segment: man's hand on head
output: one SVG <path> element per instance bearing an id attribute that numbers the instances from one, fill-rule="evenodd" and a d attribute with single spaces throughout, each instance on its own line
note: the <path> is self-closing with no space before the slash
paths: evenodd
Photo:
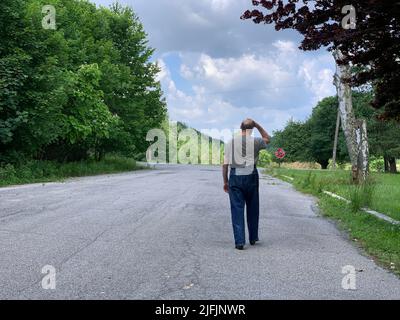
<path id="1" fill-rule="evenodd" d="M 246 120 L 254 130 L 255 126 L 256 128 L 256 123 L 253 119 L 249 118 Z"/>
<path id="2" fill-rule="evenodd" d="M 242 131 L 249 130 L 253 130 L 255 126 L 256 123 L 255 122 L 253 119 L 247 118 L 249 119 L 244 120 L 241 125 L 241 129 Z"/>

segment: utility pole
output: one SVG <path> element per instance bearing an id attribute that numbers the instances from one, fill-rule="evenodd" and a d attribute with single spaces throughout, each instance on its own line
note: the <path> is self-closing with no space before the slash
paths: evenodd
<path id="1" fill-rule="evenodd" d="M 341 117 L 340 113 L 340 109 L 338 107 L 337 118 L 335 134 L 334 145 L 333 152 L 333 156 L 332 169 L 335 170 L 336 170 L 337 149 L 338 145 L 338 140 L 339 132 Z"/>

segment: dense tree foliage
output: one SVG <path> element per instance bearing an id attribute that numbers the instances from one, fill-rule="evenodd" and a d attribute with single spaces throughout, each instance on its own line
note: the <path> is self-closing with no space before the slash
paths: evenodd
<path id="1" fill-rule="evenodd" d="M 310 153 L 309 143 L 311 134 L 310 131 L 310 127 L 301 122 L 290 120 L 287 124 L 284 130 L 280 131 L 275 131 L 269 148 L 272 148 L 274 152 L 279 148 L 282 148 L 286 152 L 285 161 L 293 162 L 298 161 L 310 161 Z"/>
<path id="2" fill-rule="evenodd" d="M 310 161 L 319 163 L 323 169 L 327 168 L 333 153 L 334 138 L 338 108 L 338 101 L 337 97 L 327 97 L 318 103 L 307 121 L 301 122 L 289 121 L 283 130 L 274 132 L 274 136 L 271 143 L 270 152 L 282 147 L 286 152 L 286 161 Z M 371 107 L 371 102 L 374 98 L 372 93 L 368 92 L 355 92 L 353 94 L 353 100 L 354 110 L 358 118 L 366 119 L 369 128 L 368 137 L 371 155 L 376 158 L 384 158 L 386 165 L 386 171 L 396 172 L 396 159 L 400 158 L 400 125 L 394 121 L 385 121 L 381 120 L 377 117 L 378 111 Z M 347 149 L 343 132 L 340 130 L 337 157 L 337 161 L 342 162 L 349 161 Z"/>
<path id="3" fill-rule="evenodd" d="M 396 1 L 357 0 L 351 2 L 356 11 L 356 29 L 344 29 L 341 22 L 345 16 L 342 12 L 343 8 L 351 3 L 344 0 L 321 0 L 317 1 L 303 0 L 290 0 L 286 1 L 280 0 L 263 1 L 252 0 L 253 5 L 262 8 L 261 10 L 247 10 L 241 18 L 246 19 L 251 19 L 256 23 L 274 24 L 277 30 L 294 29 L 300 32 L 304 37 L 300 48 L 304 50 L 316 50 L 323 46 L 331 50 L 340 50 L 346 55 L 342 63 L 351 63 L 362 71 L 355 74 L 351 82 L 356 86 L 372 82 L 376 89 L 376 95 L 373 104 L 376 108 L 382 109 L 385 113 L 380 117 L 400 120 L 400 62 L 400 3 Z"/>
<path id="4" fill-rule="evenodd" d="M 368 131 L 368 138 L 370 147 L 370 151 L 372 156 L 384 159 L 385 168 L 385 172 L 397 173 L 396 160 L 400 158 L 400 125 L 397 121 L 391 120 L 384 120 L 379 117 L 379 112 L 371 108 L 370 104 L 373 99 L 372 93 L 356 93 L 355 97 L 353 100 L 356 113 L 361 117 L 367 120 Z"/>
<path id="5" fill-rule="evenodd" d="M 309 155 L 311 160 L 320 164 L 323 169 L 327 168 L 329 164 L 329 160 L 332 158 L 337 116 L 338 108 L 338 101 L 336 97 L 328 97 L 319 102 L 317 106 L 314 108 L 311 116 L 305 125 L 310 127 Z M 341 132 L 339 136 L 337 155 L 337 160 L 340 162 L 348 159 L 346 144 L 343 132 Z"/>
<path id="6" fill-rule="evenodd" d="M 110 9 L 97 7 L 88 1 L 72 0 L 2 0 L 0 6 L 0 24 L 2 32 L 0 46 L 0 162 L 13 162 L 25 158 L 68 160 L 79 160 L 92 156 L 100 159 L 108 152 L 117 152 L 132 156 L 143 154 L 147 148 L 145 137 L 148 130 L 159 126 L 166 117 L 166 108 L 160 86 L 156 79 L 159 70 L 156 64 L 150 61 L 153 51 L 147 44 L 147 36 L 132 9 L 114 4 Z M 56 8 L 56 31 L 42 28 L 42 6 L 51 4 Z"/>

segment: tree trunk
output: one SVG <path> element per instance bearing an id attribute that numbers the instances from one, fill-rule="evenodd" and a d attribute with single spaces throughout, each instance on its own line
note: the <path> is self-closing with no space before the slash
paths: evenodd
<path id="1" fill-rule="evenodd" d="M 341 117 L 340 115 L 340 111 L 338 108 L 337 119 L 336 128 L 335 132 L 334 145 L 333 152 L 332 169 L 335 170 L 336 170 L 337 152 L 338 140 L 340 124 Z"/>
<path id="2" fill-rule="evenodd" d="M 389 173 L 390 171 L 389 157 L 385 155 L 384 158 L 384 167 L 385 173 Z"/>
<path id="3" fill-rule="evenodd" d="M 356 120 L 356 135 L 358 150 L 357 166 L 358 170 L 358 174 L 357 181 L 360 182 L 364 182 L 367 180 L 369 171 L 369 148 L 367 132 L 367 127 L 366 120 Z"/>
<path id="4" fill-rule="evenodd" d="M 329 160 L 322 160 L 324 161 L 320 161 L 319 164 L 321 165 L 321 169 L 324 170 L 326 170 L 327 169 L 329 164 Z"/>
<path id="5" fill-rule="evenodd" d="M 390 173 L 395 173 L 395 174 L 397 173 L 397 169 L 396 158 L 392 157 L 389 157 L 388 162 L 389 160 L 389 165 Z"/>
<path id="6" fill-rule="evenodd" d="M 347 81 L 351 76 L 350 65 L 344 65 L 339 63 L 344 57 L 340 51 L 335 51 L 334 56 L 337 66 L 336 73 L 334 79 L 334 83 L 337 89 L 337 93 L 339 102 L 339 109 L 342 122 L 342 128 L 345 135 L 347 147 L 351 161 L 352 167 L 352 175 L 354 183 L 364 183 L 368 176 L 369 166 L 369 150 L 367 136 L 366 120 L 357 120 L 354 114 L 352 102 L 352 90 Z"/>

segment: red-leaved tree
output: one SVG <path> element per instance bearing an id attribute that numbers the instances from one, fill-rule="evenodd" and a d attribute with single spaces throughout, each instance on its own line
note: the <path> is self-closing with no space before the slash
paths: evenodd
<path id="1" fill-rule="evenodd" d="M 252 2 L 258 9 L 245 11 L 241 19 L 251 19 L 256 23 L 275 24 L 276 30 L 289 29 L 294 29 L 301 33 L 304 37 L 300 47 L 303 50 L 316 50 L 324 46 L 330 51 L 339 50 L 345 54 L 342 63 L 351 63 L 361 71 L 354 74 L 350 80 L 352 85 L 357 86 L 371 84 L 375 85 L 376 98 L 373 105 L 383 111 L 382 118 L 388 119 L 393 118 L 400 121 L 400 1 L 394 0 L 320 0 L 316 1 L 306 0 L 263 0 L 259 1 L 253 0 Z M 355 9 L 356 17 L 356 29 L 343 29 L 342 21 L 346 14 L 342 12 L 343 8 L 348 5 L 352 5 Z"/>
<path id="2" fill-rule="evenodd" d="M 241 19 L 251 19 L 256 23 L 274 24 L 276 30 L 293 29 L 301 33 L 304 37 L 300 46 L 301 50 L 316 50 L 324 46 L 333 53 L 338 66 L 335 81 L 338 92 L 342 123 L 353 168 L 353 177 L 355 181 L 365 180 L 368 172 L 368 142 L 365 122 L 355 119 L 352 108 L 351 93 L 351 86 L 359 86 L 365 84 L 374 85 L 376 94 L 374 106 L 383 110 L 382 118 L 394 118 L 400 120 L 400 49 L 400 33 L 399 20 L 400 6 L 398 1 L 380 0 L 358 0 L 351 3 L 347 0 L 321 0 L 317 1 L 303 0 L 259 0 L 252 0 L 253 5 L 258 9 L 245 11 Z M 348 13 L 344 9 L 348 8 L 351 4 L 356 19 L 350 29 L 345 19 Z M 358 67 L 356 73 L 350 73 L 350 66 Z"/>

